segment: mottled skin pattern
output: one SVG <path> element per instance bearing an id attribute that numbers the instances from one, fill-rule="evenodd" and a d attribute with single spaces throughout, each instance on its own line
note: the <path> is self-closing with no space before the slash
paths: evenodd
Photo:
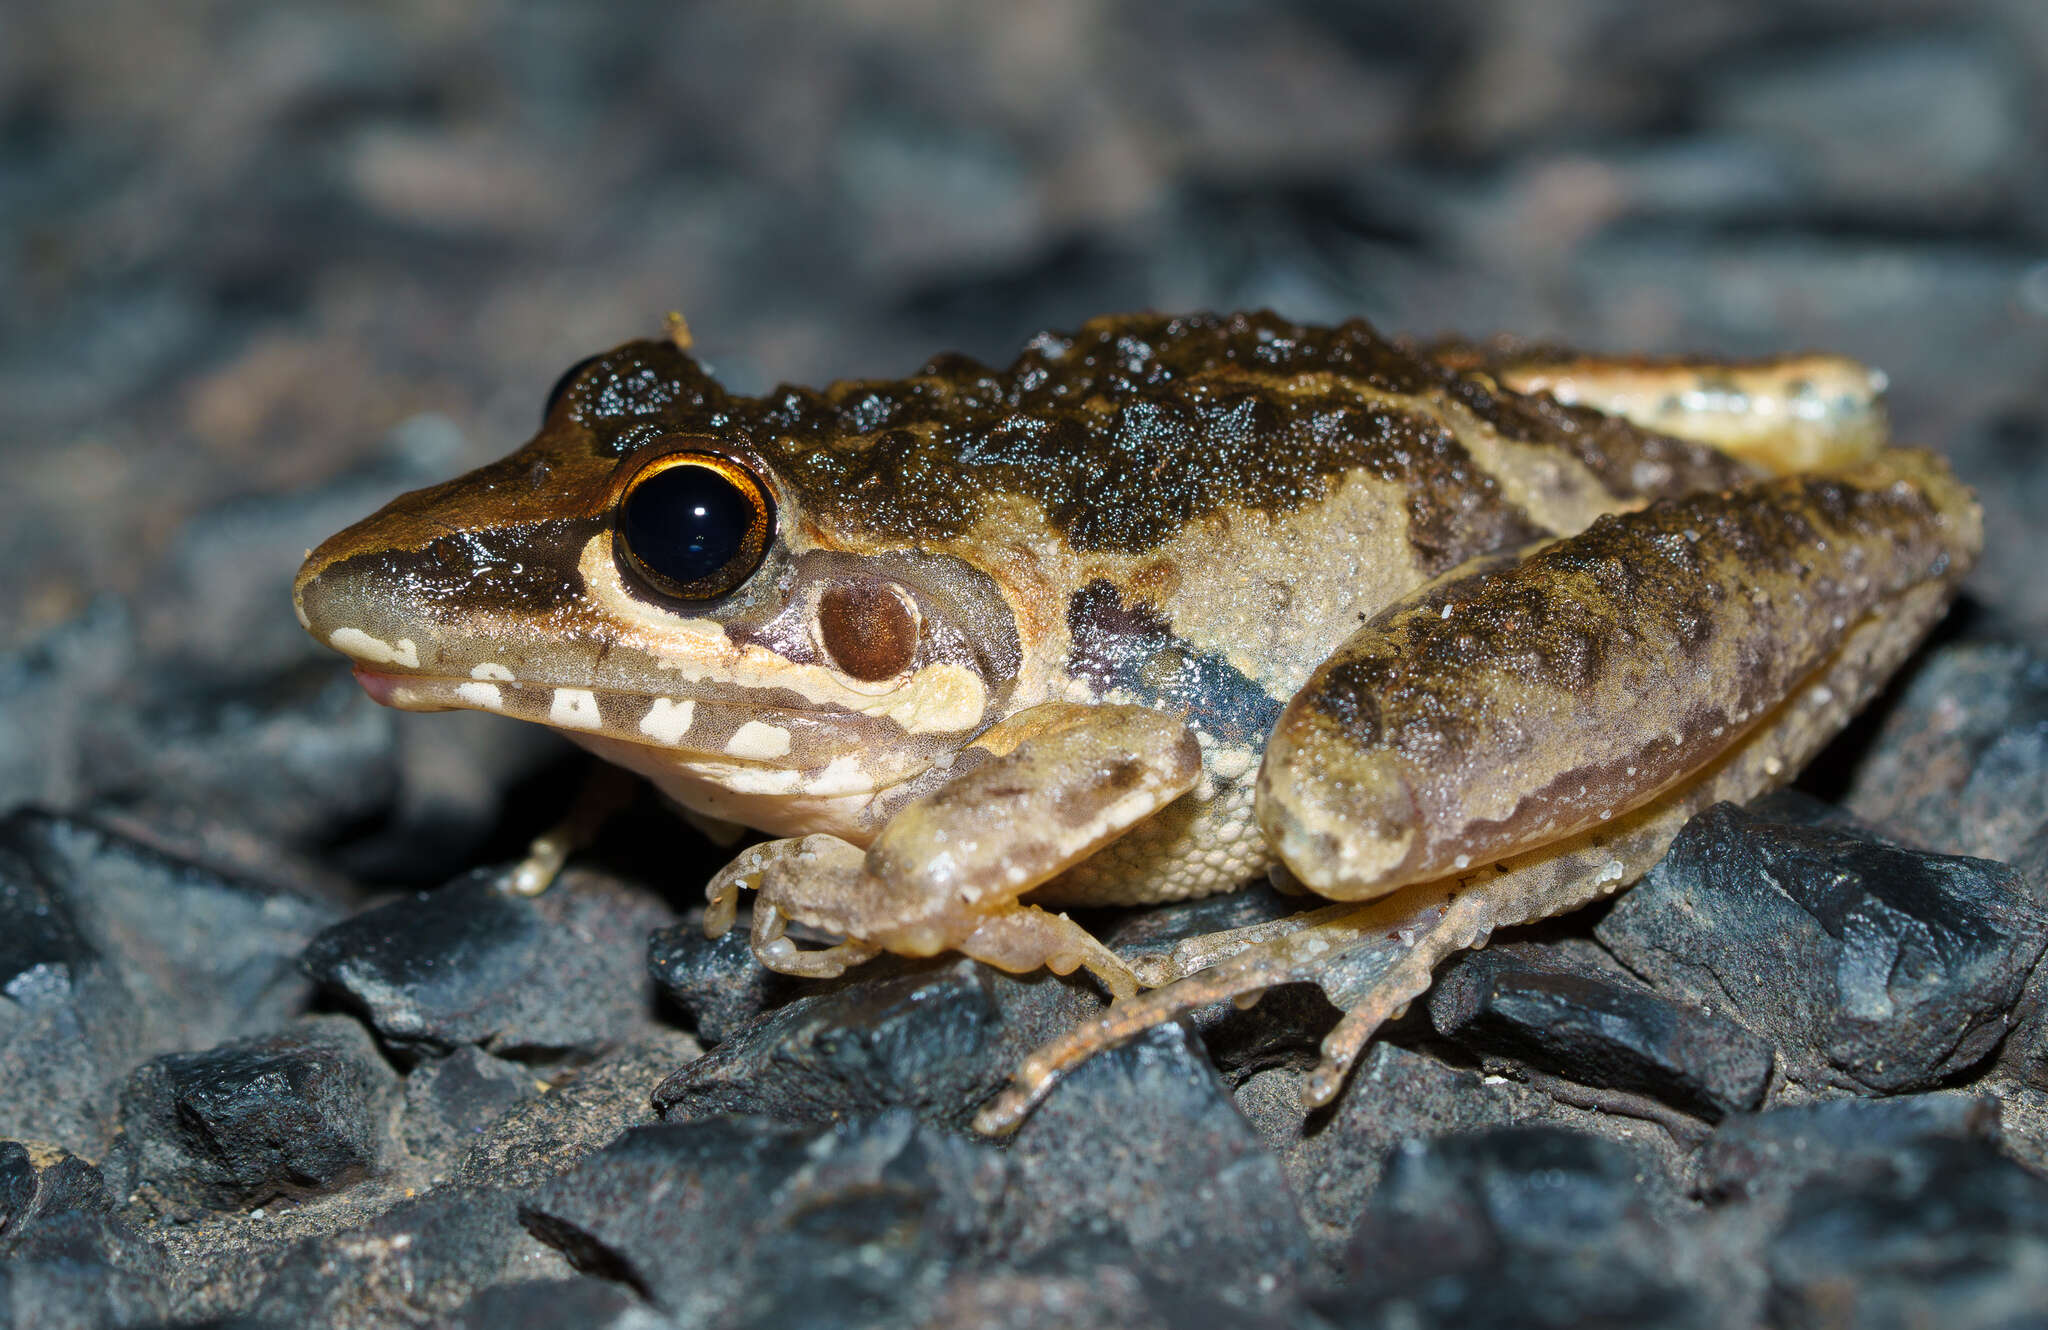
<path id="1" fill-rule="evenodd" d="M 1322 982 L 1347 1010 L 1310 1095 L 1326 1101 L 1372 1027 L 1422 989 L 1436 959 L 1499 926 L 1569 909 L 1643 872 L 1702 799 L 1749 796 L 1793 774 L 1938 616 L 1980 541 L 1975 502 L 1928 454 L 1886 448 L 1873 374 L 1822 356 L 1740 366 L 1608 361 L 1504 344 L 1406 350 L 1357 323 L 1318 329 L 1257 315 L 1111 318 L 1034 339 L 1007 370 L 943 356 L 909 379 L 731 396 L 677 343 L 633 342 L 566 375 L 534 440 L 502 462 L 395 502 L 310 555 L 295 594 L 308 631 L 352 656 L 371 694 L 398 707 L 483 709 L 548 724 L 653 780 L 690 810 L 788 837 L 749 849 L 710 884 L 712 928 L 730 926 L 742 888 L 755 887 L 754 948 L 768 966 L 825 976 L 877 954 L 959 951 L 1010 970 L 1088 968 L 1120 1001 L 1105 1017 L 1032 1061 L 981 1124 L 1006 1129 L 1080 1057 L 1189 1006 L 1299 978 Z M 776 528 L 764 561 L 726 595 L 684 602 L 655 591 L 621 544 L 615 516 L 637 473 L 703 451 L 743 467 L 773 495 Z M 1243 936 L 1184 946 L 1173 964 L 1137 974 L 1049 904 L 1158 902 L 1232 888 L 1265 871 L 1346 904 Z M 844 940 L 806 950 L 784 934 L 792 920 Z"/>

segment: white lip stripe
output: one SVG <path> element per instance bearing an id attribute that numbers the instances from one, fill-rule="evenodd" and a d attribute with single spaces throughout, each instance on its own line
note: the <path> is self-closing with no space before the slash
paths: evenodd
<path id="1" fill-rule="evenodd" d="M 695 700 L 687 699 L 679 702 L 665 697 L 655 699 L 639 725 L 639 731 L 665 744 L 676 745 L 689 732 L 694 719 Z"/>
<path id="2" fill-rule="evenodd" d="M 487 662 L 476 665 L 471 671 L 471 678 L 481 681 L 512 682 L 516 680 L 509 668 L 493 662 Z"/>
<path id="3" fill-rule="evenodd" d="M 757 721 L 748 721 L 738 728 L 725 746 L 725 751 L 734 756 L 752 759 L 768 759 L 787 755 L 791 748 L 792 739 L 789 729 L 770 725 Z"/>
<path id="4" fill-rule="evenodd" d="M 495 683 L 483 682 L 466 682 L 459 685 L 456 690 L 457 697 L 476 707 L 492 710 L 501 710 L 503 705 L 502 691 Z"/>
<path id="5" fill-rule="evenodd" d="M 550 713 L 550 723 L 566 728 L 598 729 L 602 722 L 595 693 L 589 689 L 557 688 L 554 692 Z"/>
<path id="6" fill-rule="evenodd" d="M 416 644 L 409 638 L 399 639 L 396 644 L 388 643 L 360 629 L 345 627 L 334 631 L 329 638 L 330 645 L 347 655 L 376 664 L 391 663 L 414 669 L 420 667 Z"/>

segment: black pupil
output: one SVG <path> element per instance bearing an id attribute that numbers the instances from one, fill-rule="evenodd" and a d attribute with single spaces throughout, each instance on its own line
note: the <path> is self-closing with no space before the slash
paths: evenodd
<path id="1" fill-rule="evenodd" d="M 674 465 L 637 483 L 625 499 L 621 514 L 622 535 L 635 558 L 650 570 L 684 586 L 714 577 L 740 554 L 755 516 L 754 503 L 734 482 L 716 470 L 701 465 Z"/>

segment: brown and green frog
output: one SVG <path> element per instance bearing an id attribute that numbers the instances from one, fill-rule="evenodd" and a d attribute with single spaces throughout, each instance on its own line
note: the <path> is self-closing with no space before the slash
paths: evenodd
<path id="1" fill-rule="evenodd" d="M 1433 965 L 1500 928 L 1565 912 L 1629 885 L 1697 810 L 1786 782 L 1880 686 L 1942 613 L 1982 541 L 1977 503 L 1933 454 L 1888 446 L 1877 374 L 1827 355 L 1738 364 L 1602 359 L 1503 345 L 1401 346 L 1359 322 L 1315 328 L 1260 314 L 1108 317 L 1033 339 L 1006 369 L 942 355 L 908 378 L 732 395 L 701 368 L 681 331 L 592 358 L 563 377 L 536 437 L 502 461 L 395 501 L 310 554 L 295 584 L 299 617 L 313 636 L 346 654 L 377 701 L 412 710 L 473 708 L 546 725 L 654 783 L 692 814 L 770 833 L 711 880 L 707 927 L 722 931 L 752 888 L 752 950 L 772 970 L 822 978 L 879 955 L 963 954 L 1011 972 L 1088 970 L 1114 1000 L 1101 1015 L 1032 1057 L 977 1123 L 1003 1132 L 1082 1058 L 1178 1013 L 1287 982 L 1322 981 L 1343 1011 L 1305 1096 L 1326 1104 L 1374 1029 L 1427 989 Z M 1180 901 L 1264 879 L 1330 903 L 1130 965 L 1061 909 Z"/>

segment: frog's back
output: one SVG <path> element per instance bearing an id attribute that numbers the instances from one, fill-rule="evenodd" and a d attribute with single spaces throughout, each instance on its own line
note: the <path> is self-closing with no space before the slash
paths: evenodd
<path id="1" fill-rule="evenodd" d="M 796 493 L 802 510 L 835 540 L 952 549 L 978 561 L 993 547 L 1028 548 L 1062 619 L 1045 643 L 1072 688 L 1178 705 L 1246 740 L 1360 619 L 1472 557 L 1578 531 L 1601 514 L 1661 496 L 1738 483 L 1749 469 L 1708 447 L 1640 430 L 1614 417 L 1500 389 L 1481 368 L 1448 366 L 1379 337 L 1364 321 L 1314 328 L 1262 313 L 1099 317 L 1069 334 L 1042 333 L 1004 370 L 949 354 L 904 380 L 847 382 L 706 403 L 705 429 L 744 429 Z M 1177 651 L 1181 665 L 1162 671 L 1158 662 Z"/>

